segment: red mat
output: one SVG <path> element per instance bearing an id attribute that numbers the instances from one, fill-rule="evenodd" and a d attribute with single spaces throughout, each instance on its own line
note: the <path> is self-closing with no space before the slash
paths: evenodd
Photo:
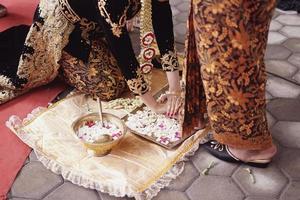
<path id="1" fill-rule="evenodd" d="M 65 85 L 60 82 L 55 81 L 55 83 L 35 89 L 32 91 L 9 102 L 0 106 L 0 169 L 0 200 L 5 199 L 5 196 L 9 190 L 17 174 L 23 165 L 24 162 L 30 153 L 31 149 L 16 137 L 5 125 L 5 123 L 11 115 L 15 115 L 19 116 L 23 118 L 35 108 L 39 106 L 47 106 L 48 102 L 55 98 L 61 91 L 65 89 Z"/>
<path id="2" fill-rule="evenodd" d="M 8 15 L 2 18 L 0 18 L 0 31 L 2 31 L 8 28 L 16 25 L 25 24 L 31 24 L 32 22 L 34 12 L 39 1 L 40 0 L 0 0 L 0 4 L 4 5 L 8 10 Z"/>
<path id="3" fill-rule="evenodd" d="M 60 92 L 65 88 L 64 84 L 56 81 L 55 83 L 33 90 L 33 91 L 5 104 L 0 106 L 0 178 L 0 200 L 4 199 L 12 184 L 17 174 L 18 173 L 31 150 L 28 146 L 21 142 L 4 124 L 11 115 L 17 115 L 21 117 L 24 117 L 35 108 L 39 106 L 45 106 Z M 5 17 L 0 19 L 0 32 L 12 26 L 23 24 L 30 24 L 32 21 L 32 17 L 35 9 L 38 3 L 38 0 L 1 0 L 0 3 L 7 7 L 9 14 Z"/>

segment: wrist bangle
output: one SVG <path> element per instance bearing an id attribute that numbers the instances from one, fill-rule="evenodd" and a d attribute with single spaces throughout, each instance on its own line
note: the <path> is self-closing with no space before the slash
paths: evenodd
<path id="1" fill-rule="evenodd" d="M 181 91 L 166 91 L 166 94 L 169 95 L 181 96 Z"/>

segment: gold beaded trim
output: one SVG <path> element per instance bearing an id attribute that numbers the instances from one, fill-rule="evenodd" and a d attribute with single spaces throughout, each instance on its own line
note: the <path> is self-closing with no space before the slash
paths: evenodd
<path id="1" fill-rule="evenodd" d="M 130 0 L 127 6 L 125 7 L 123 15 L 120 17 L 119 22 L 113 22 L 111 18 L 109 13 L 107 11 L 105 7 L 107 2 L 107 0 L 100 0 L 98 1 L 98 5 L 100 12 L 100 14 L 105 18 L 106 22 L 110 24 L 112 32 L 116 37 L 120 37 L 122 33 L 122 28 L 126 25 L 127 17 L 126 15 L 128 10 L 130 6 Z"/>
<path id="2" fill-rule="evenodd" d="M 151 57 L 145 57 L 144 52 L 149 52 L 153 50 L 153 48 L 155 41 L 155 37 L 153 32 L 152 17 L 152 0 L 141 0 L 141 4 L 140 23 L 140 42 L 141 46 L 140 61 L 141 71 L 143 74 L 145 80 L 148 84 L 150 88 L 151 83 L 151 79 L 152 75 L 151 70 L 153 68 L 152 59 L 155 55 L 155 51 Z M 151 69 L 149 70 L 144 70 L 146 69 Z"/>
<path id="3" fill-rule="evenodd" d="M 72 9 L 67 0 L 59 0 L 59 6 L 60 4 L 62 14 L 66 17 L 66 19 L 70 21 L 70 22 L 74 24 L 75 23 L 81 20 L 80 19 L 80 18 L 73 9 Z"/>

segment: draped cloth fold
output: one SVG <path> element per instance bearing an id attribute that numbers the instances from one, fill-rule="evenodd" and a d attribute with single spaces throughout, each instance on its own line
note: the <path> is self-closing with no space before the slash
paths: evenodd
<path id="1" fill-rule="evenodd" d="M 85 95 L 76 95 L 60 101 L 49 108 L 38 108 L 28 115 L 26 119 L 22 121 L 16 116 L 10 118 L 7 124 L 11 129 L 21 140 L 34 149 L 39 159 L 47 168 L 56 173 L 61 174 L 66 179 L 76 184 L 110 194 L 110 195 L 135 197 L 137 199 L 150 199 L 156 195 L 162 188 L 166 186 L 182 172 L 186 156 L 193 154 L 197 149 L 200 143 L 205 142 L 204 137 L 208 131 L 208 129 L 198 132 L 187 140 L 175 150 L 167 150 L 159 146 L 144 140 L 128 132 L 125 137 L 117 147 L 108 155 L 104 157 L 92 157 L 88 155 L 86 150 L 74 135 L 71 125 L 78 117 L 87 112 L 86 107 L 87 101 L 92 111 L 97 111 L 97 103 L 91 99 L 86 100 Z M 121 118 L 126 114 L 119 111 L 113 113 Z M 112 110 L 105 110 L 105 112 L 112 112 Z"/>

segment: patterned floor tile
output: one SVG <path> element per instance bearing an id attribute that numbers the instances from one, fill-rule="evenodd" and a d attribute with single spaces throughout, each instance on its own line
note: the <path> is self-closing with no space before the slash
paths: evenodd
<path id="1" fill-rule="evenodd" d="M 237 185 L 234 182 L 231 178 L 218 176 L 202 176 L 195 181 L 187 191 L 188 196 L 192 200 L 201 200 L 199 199 L 208 200 L 242 200 L 244 199 L 244 195 Z"/>
<path id="2" fill-rule="evenodd" d="M 234 180 L 239 184 L 246 193 L 248 195 L 256 196 L 271 197 L 279 197 L 282 191 L 285 187 L 288 182 L 288 179 L 274 164 L 265 169 L 255 168 L 251 168 L 252 173 L 254 177 L 254 181 L 252 180 L 250 174 L 249 176 L 249 172 L 246 171 L 247 166 L 242 166 L 237 170 L 233 176 Z"/>
<path id="3" fill-rule="evenodd" d="M 299 122 L 280 121 L 276 123 L 272 129 L 272 133 L 274 137 L 278 140 L 280 144 L 286 147 L 295 148 L 299 148 L 300 150 L 300 133 L 299 135 L 300 127 L 300 122 Z"/>
<path id="4" fill-rule="evenodd" d="M 40 199 L 44 197 L 46 195 L 52 190 L 56 188 L 63 183 L 63 179 L 59 176 L 46 169 L 41 163 L 37 162 L 31 162 L 26 165 L 25 165 L 16 179 L 11 189 L 11 193 L 12 197 L 19 197 L 36 199 Z"/>
<path id="5" fill-rule="evenodd" d="M 87 189 L 84 188 L 73 184 L 69 182 L 65 182 L 65 183 L 52 192 L 43 199 L 46 200 L 81 200 L 85 199 L 90 200 L 100 200 L 100 198 L 97 192 L 93 190 Z"/>

